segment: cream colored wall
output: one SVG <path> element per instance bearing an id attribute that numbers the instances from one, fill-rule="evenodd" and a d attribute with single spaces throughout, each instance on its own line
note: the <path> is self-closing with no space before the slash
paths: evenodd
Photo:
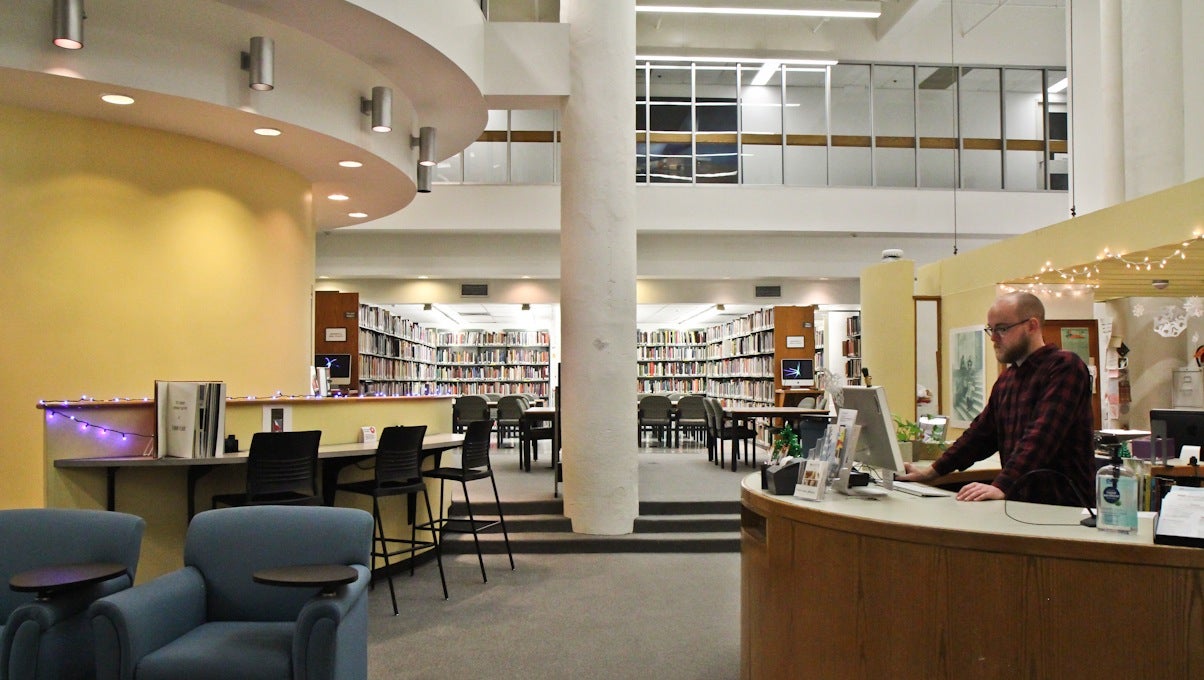
<path id="1" fill-rule="evenodd" d="M 860 284 L 861 296 L 862 365 L 870 370 L 873 384 L 884 386 L 892 415 L 909 419 L 915 419 L 915 310 L 913 302 L 914 260 L 899 260 L 871 266 L 862 271 Z"/>
<path id="2" fill-rule="evenodd" d="M 918 272 L 921 293 L 942 296 L 941 310 L 944 333 L 941 346 L 946 365 L 942 368 L 944 385 L 952 385 L 948 361 L 950 356 L 949 333 L 952 329 L 984 324 L 986 311 L 996 296 L 996 283 L 1035 274 L 1048 262 L 1057 267 L 1069 267 L 1092 262 L 1107 248 L 1112 252 L 1132 252 L 1181 241 L 1204 230 L 1204 180 L 1197 180 L 1109 208 L 1097 211 L 924 266 Z M 987 360 L 987 388 L 997 379 L 997 365 Z M 951 395 L 946 389 L 940 407 L 949 413 Z M 863 308 L 870 303 L 864 289 L 862 295 Z"/>
<path id="3" fill-rule="evenodd" d="M 232 394 L 300 393 L 308 387 L 314 247 L 308 181 L 260 158 L 184 137 L 31 110 L 0 106 L 0 267 L 6 281 L 0 292 L 4 320 L 0 343 L 0 429 L 6 440 L 0 451 L 0 507 L 41 506 L 47 502 L 48 484 L 43 468 L 43 413 L 34 407 L 38 399 L 140 397 L 150 395 L 154 379 L 214 379 L 226 381 Z"/>

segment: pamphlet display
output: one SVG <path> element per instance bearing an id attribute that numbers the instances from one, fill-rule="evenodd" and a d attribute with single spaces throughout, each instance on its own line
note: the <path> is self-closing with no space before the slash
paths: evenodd
<path id="1" fill-rule="evenodd" d="M 155 457 L 199 458 L 218 457 L 224 453 L 226 388 L 223 382 L 169 381 L 155 381 L 156 436 Z"/>
<path id="2" fill-rule="evenodd" d="M 852 454 L 855 449 L 859 428 L 856 424 L 857 411 L 850 409 L 842 409 L 838 415 L 836 423 L 828 426 L 822 439 L 818 442 L 813 454 L 801 468 L 799 480 L 795 490 L 795 497 L 802 499 L 819 501 L 823 498 L 829 478 L 839 473 L 838 482 L 842 480 L 847 485 L 847 473 Z"/>

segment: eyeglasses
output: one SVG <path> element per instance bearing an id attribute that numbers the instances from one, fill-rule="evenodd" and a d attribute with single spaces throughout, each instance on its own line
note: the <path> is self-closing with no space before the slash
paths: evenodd
<path id="1" fill-rule="evenodd" d="M 984 326 L 983 330 L 986 335 L 993 337 L 997 336 L 1001 337 L 1013 328 L 1025 323 L 1030 319 L 1024 319 L 1022 320 L 1008 325 Z"/>

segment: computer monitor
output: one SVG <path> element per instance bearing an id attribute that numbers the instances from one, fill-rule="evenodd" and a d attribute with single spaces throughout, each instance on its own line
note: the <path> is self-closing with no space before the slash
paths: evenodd
<path id="1" fill-rule="evenodd" d="M 351 354 L 315 354 L 314 367 L 325 367 L 329 369 L 329 381 L 331 385 L 349 385 L 351 376 Z"/>
<path id="2" fill-rule="evenodd" d="M 781 360 L 781 383 L 783 387 L 814 387 L 814 359 L 795 359 L 789 358 Z"/>
<path id="3" fill-rule="evenodd" d="M 860 428 L 852 461 L 876 468 L 881 472 L 884 482 L 894 478 L 887 472 L 903 474 L 904 468 L 901 454 L 895 434 L 895 425 L 889 409 L 884 387 L 846 386 L 843 390 L 843 402 L 840 408 L 857 410 L 856 423 Z"/>
<path id="4" fill-rule="evenodd" d="M 1158 436 L 1172 440 L 1174 448 L 1173 455 L 1177 458 L 1183 446 L 1197 446 L 1204 447 L 1204 410 L 1174 409 L 1150 409 L 1151 437 Z"/>

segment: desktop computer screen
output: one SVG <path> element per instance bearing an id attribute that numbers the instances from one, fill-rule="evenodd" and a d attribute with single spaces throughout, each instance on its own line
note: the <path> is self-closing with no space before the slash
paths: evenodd
<path id="1" fill-rule="evenodd" d="M 1183 446 L 1195 446 L 1204 447 L 1204 410 L 1172 409 L 1153 409 L 1149 410 L 1152 436 L 1161 436 L 1167 439 L 1173 440 L 1174 451 L 1173 456 L 1178 457 L 1180 451 Z"/>
<path id="2" fill-rule="evenodd" d="M 331 385 L 349 385 L 351 376 L 351 354 L 315 354 L 314 367 L 325 367 L 329 369 L 329 377 Z"/>
<path id="3" fill-rule="evenodd" d="M 781 383 L 783 387 L 814 387 L 814 359 L 781 359 Z"/>
<path id="4" fill-rule="evenodd" d="M 842 409 L 852 409 L 857 411 L 856 423 L 860 428 L 852 461 L 876 468 L 883 473 L 883 479 L 887 478 L 886 471 L 904 473 L 902 457 L 895 434 L 895 425 L 888 406 L 884 387 L 845 386 L 843 390 L 843 398 Z"/>

